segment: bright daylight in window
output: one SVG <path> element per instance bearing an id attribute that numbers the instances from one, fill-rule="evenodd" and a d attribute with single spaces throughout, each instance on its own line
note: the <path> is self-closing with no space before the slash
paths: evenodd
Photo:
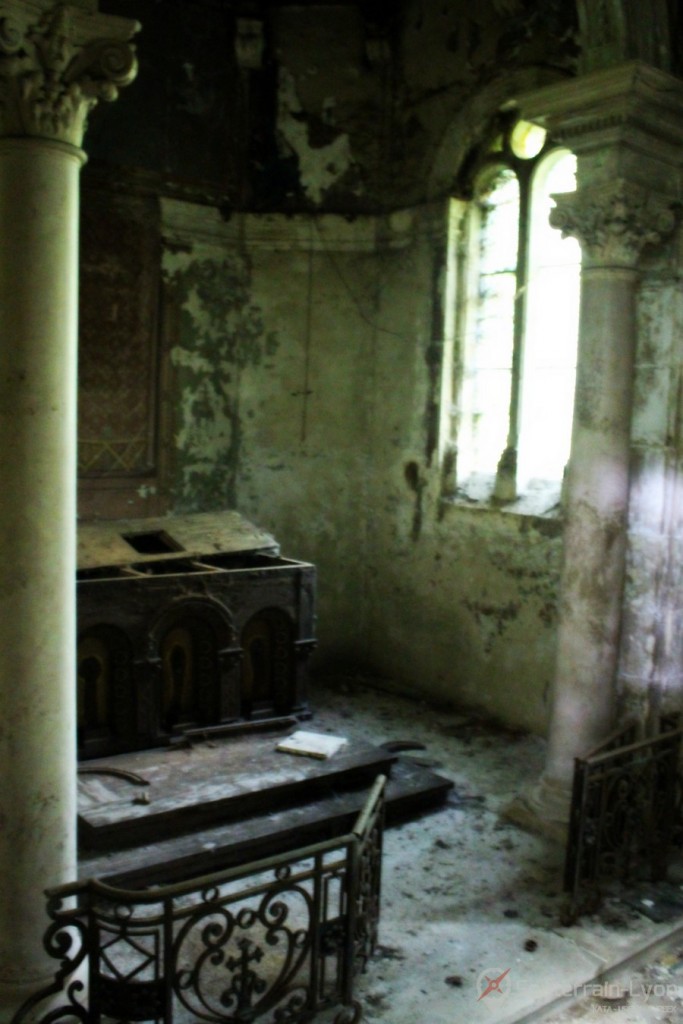
<path id="1" fill-rule="evenodd" d="M 569 454 L 575 377 L 580 281 L 580 247 L 574 239 L 565 239 L 548 223 L 553 194 L 575 190 L 575 157 L 567 150 L 548 147 L 542 129 L 519 122 L 496 139 L 472 175 L 469 200 L 453 199 L 453 240 L 450 267 L 450 331 L 453 341 L 452 430 L 455 454 L 456 493 L 469 498 L 512 501 L 526 492 L 558 493 Z"/>

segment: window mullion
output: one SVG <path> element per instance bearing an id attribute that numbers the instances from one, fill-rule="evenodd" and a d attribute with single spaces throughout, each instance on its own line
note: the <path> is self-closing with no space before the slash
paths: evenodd
<path id="1" fill-rule="evenodd" d="M 442 492 L 444 496 L 455 496 L 462 468 L 459 456 L 463 448 L 463 381 L 465 370 L 466 316 L 469 304 L 466 297 L 468 285 L 467 273 L 471 266 L 470 252 L 471 220 L 471 211 L 466 201 L 452 198 L 449 207 L 449 240 L 447 262 L 446 307 L 444 325 L 445 344 L 449 353 L 442 388 L 443 415 L 442 432 L 448 440 L 443 448 L 442 481 Z"/>
<path id="2" fill-rule="evenodd" d="M 514 303 L 513 346 L 511 365 L 510 396 L 507 442 L 497 467 L 493 496 L 497 501 L 511 501 L 517 498 L 517 474 L 518 452 L 521 418 L 521 397 L 523 374 L 523 356 L 527 293 L 526 282 L 527 278 L 530 226 L 530 198 L 529 177 L 524 171 L 517 171 L 520 186 L 519 203 L 518 249 L 516 273 L 516 287 Z"/>

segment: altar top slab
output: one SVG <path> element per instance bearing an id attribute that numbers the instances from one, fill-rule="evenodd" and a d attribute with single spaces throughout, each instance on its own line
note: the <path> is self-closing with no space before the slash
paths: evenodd
<path id="1" fill-rule="evenodd" d="M 137 519 L 95 520 L 78 523 L 77 565 L 79 569 L 90 569 L 107 566 L 124 566 L 129 564 L 174 559 L 190 559 L 220 553 L 248 553 L 261 552 L 278 555 L 279 547 L 273 536 L 253 524 L 233 509 L 219 512 Z"/>

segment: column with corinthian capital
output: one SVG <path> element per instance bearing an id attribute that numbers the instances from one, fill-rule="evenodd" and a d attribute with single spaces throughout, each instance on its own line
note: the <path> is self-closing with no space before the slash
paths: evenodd
<path id="1" fill-rule="evenodd" d="M 567 482 L 564 545 L 564 567 L 560 605 L 557 657 L 546 765 L 538 795 L 544 817 L 566 823 L 575 756 L 587 753 L 608 735 L 615 722 L 615 678 L 619 658 L 629 499 L 630 437 L 636 331 L 637 266 L 643 246 L 660 242 L 675 227 L 671 203 L 619 178 L 613 182 L 559 198 L 550 222 L 581 242 L 583 258 L 579 345 L 571 456 Z"/>
<path id="2" fill-rule="evenodd" d="M 99 100 L 111 100 L 135 75 L 135 55 L 129 40 L 138 28 L 137 23 L 98 14 L 91 0 L 57 5 L 40 0 L 0 0 L 0 539 L 3 573 L 0 589 L 0 916 L 0 1021 L 8 1020 L 22 997 L 52 973 L 41 944 L 46 924 L 44 889 L 76 877 L 75 590 L 78 220 L 79 172 L 85 156 L 80 148 L 89 111 Z"/>
<path id="3" fill-rule="evenodd" d="M 584 755 L 604 739 L 615 723 L 617 670 L 620 648 L 630 486 L 632 394 L 637 333 L 637 297 L 640 256 L 646 247 L 657 246 L 673 232 L 681 174 L 683 83 L 662 72 L 636 63 L 587 76 L 519 99 L 523 116 L 543 124 L 578 155 L 577 192 L 557 197 L 550 221 L 566 235 L 577 237 L 583 249 L 577 376 L 572 441 L 565 505 L 564 557 L 560 599 L 557 651 L 545 770 L 538 785 L 517 799 L 506 811 L 510 818 L 562 838 L 566 834 L 575 757 Z"/>

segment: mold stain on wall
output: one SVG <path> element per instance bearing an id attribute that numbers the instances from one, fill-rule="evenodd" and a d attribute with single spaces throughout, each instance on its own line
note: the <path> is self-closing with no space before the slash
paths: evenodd
<path id="1" fill-rule="evenodd" d="M 515 620 L 519 616 L 520 607 L 518 602 L 510 601 L 505 604 L 489 603 L 481 601 L 473 601 L 467 598 L 463 601 L 464 605 L 473 616 L 483 640 L 483 649 L 486 654 L 490 654 L 497 639 L 503 637 L 508 622 Z"/>
<path id="2" fill-rule="evenodd" d="M 174 451 L 174 507 L 178 512 L 237 506 L 236 488 L 242 451 L 241 390 L 242 375 L 245 368 L 258 366 L 278 348 L 277 332 L 266 329 L 259 307 L 251 301 L 251 264 L 246 254 L 235 252 L 216 258 L 191 259 L 185 254 L 168 254 L 165 278 L 177 321 L 177 343 L 171 349 L 175 396 Z"/>
<path id="3" fill-rule="evenodd" d="M 539 529 L 534 528 L 531 521 L 521 518 L 519 530 L 504 540 L 502 534 L 488 547 L 487 556 L 490 568 L 487 577 L 492 583 L 495 575 L 499 575 L 501 582 L 496 599 L 488 598 L 486 585 L 476 598 L 466 596 L 461 602 L 473 618 L 481 634 L 484 654 L 490 655 L 496 642 L 503 637 L 511 624 L 519 618 L 523 618 L 530 629 L 551 629 L 556 625 L 561 545 L 549 543 L 545 533 L 557 534 L 560 524 L 554 520 L 549 531 L 545 529 L 546 524 L 541 520 Z M 513 595 L 506 600 L 500 600 L 507 591 Z"/>

